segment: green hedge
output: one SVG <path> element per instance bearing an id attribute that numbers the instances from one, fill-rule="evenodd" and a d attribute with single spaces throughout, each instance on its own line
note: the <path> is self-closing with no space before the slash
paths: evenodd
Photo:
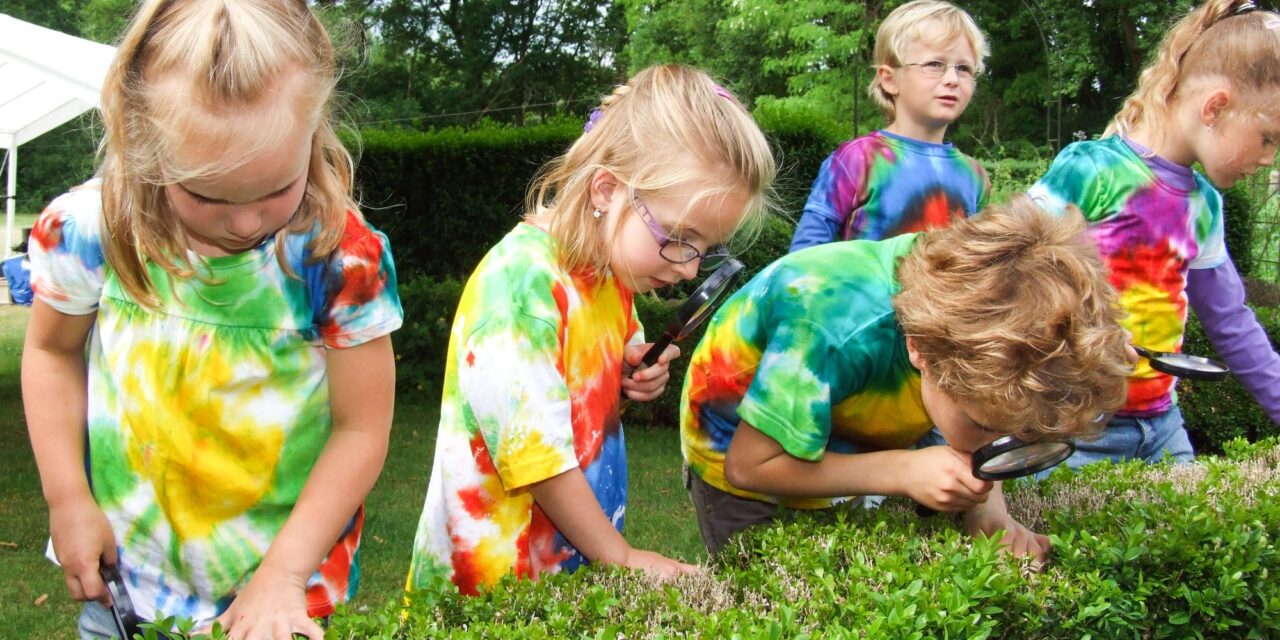
<path id="1" fill-rule="evenodd" d="M 468 130 L 448 129 L 432 132 L 364 131 L 356 180 L 361 203 L 370 222 L 388 234 L 400 272 L 407 274 L 424 274 L 436 277 L 466 278 L 485 252 L 517 223 L 522 214 L 524 196 L 538 167 L 566 150 L 581 132 L 581 122 L 569 121 L 524 128 L 491 125 Z M 838 142 L 800 122 L 778 115 L 765 127 L 782 166 L 776 186 L 784 211 L 798 216 L 818 167 Z"/>
<path id="2" fill-rule="evenodd" d="M 1178 386 L 1179 401 L 1194 445 L 1198 453 L 1217 453 L 1222 451 L 1223 444 L 1237 437 L 1253 441 L 1280 434 L 1280 427 L 1276 426 L 1240 382 L 1233 376 L 1221 382 L 1206 382 L 1181 379 Z M 1188 322 L 1183 348 L 1183 352 L 1218 359 L 1218 355 L 1208 340 L 1198 319 L 1191 315 Z M 1257 308 L 1255 313 L 1270 338 L 1272 349 L 1280 348 L 1280 308 Z"/>
<path id="3" fill-rule="evenodd" d="M 704 573 L 661 586 L 641 576 L 593 568 L 536 582 L 508 580 L 474 598 L 447 593 L 419 596 L 405 614 L 398 601 L 375 613 L 344 613 L 335 617 L 327 638 L 613 638 L 617 637 L 1088 638 L 1278 637 L 1280 630 L 1280 559 L 1273 544 L 1280 532 L 1280 449 L 1273 439 L 1256 446 L 1237 441 L 1228 446 L 1229 456 L 1180 467 L 1100 464 L 1074 474 L 1060 473 L 1037 485 L 1019 484 L 1008 489 L 1011 514 L 1035 529 L 1048 532 L 1053 545 L 1052 561 L 1039 573 L 997 551 L 994 541 L 966 537 L 952 518 L 917 519 L 909 505 L 893 499 L 880 509 L 843 508 L 790 516 L 778 525 L 755 529 L 733 541 Z"/>

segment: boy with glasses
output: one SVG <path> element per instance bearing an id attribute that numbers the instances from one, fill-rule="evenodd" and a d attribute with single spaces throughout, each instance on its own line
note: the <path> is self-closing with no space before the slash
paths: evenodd
<path id="1" fill-rule="evenodd" d="M 822 164 L 793 237 L 791 251 L 838 240 L 890 238 L 898 234 L 949 225 L 953 219 L 972 215 L 985 205 L 990 185 L 982 165 L 943 140 L 948 126 L 961 116 L 971 99 L 988 50 L 984 37 L 967 12 L 941 0 L 914 0 L 892 11 L 879 26 L 874 52 L 875 74 L 868 91 L 885 113 L 886 128 L 844 143 Z"/>

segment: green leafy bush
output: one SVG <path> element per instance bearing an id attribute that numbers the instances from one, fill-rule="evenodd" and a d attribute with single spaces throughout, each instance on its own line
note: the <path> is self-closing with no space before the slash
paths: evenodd
<path id="1" fill-rule="evenodd" d="M 337 615 L 327 638 L 433 638 L 437 637 L 578 638 L 650 637 L 1087 638 L 1276 637 L 1280 632 L 1280 559 L 1274 544 L 1280 530 L 1280 448 L 1271 440 L 1253 446 L 1238 440 L 1227 445 L 1227 458 L 1210 458 L 1193 465 L 1100 464 L 1075 473 L 1061 472 L 1039 484 L 1018 483 L 1007 490 L 1011 514 L 1036 529 L 1048 532 L 1053 545 L 1052 561 L 1040 572 L 999 552 L 995 540 L 967 538 L 952 518 L 918 519 L 905 501 L 890 500 L 880 509 L 843 508 L 791 515 L 776 525 L 754 529 L 735 539 L 704 573 L 664 584 L 616 570 L 589 569 L 536 582 L 508 580 L 474 598 L 448 592 L 418 595 L 404 614 L 398 599 L 379 612 Z"/>
<path id="2" fill-rule="evenodd" d="M 1178 386 L 1179 400 L 1191 439 L 1198 453 L 1217 453 L 1222 451 L 1223 444 L 1235 438 L 1257 441 L 1270 436 L 1280 435 L 1280 431 L 1240 382 L 1233 376 L 1218 382 L 1209 382 L 1180 379 Z M 1187 353 L 1218 359 L 1218 355 L 1208 340 L 1198 319 L 1193 314 L 1188 320 L 1183 349 Z M 1280 308 L 1259 308 L 1254 311 L 1269 336 L 1272 348 L 1280 347 Z"/>
<path id="3" fill-rule="evenodd" d="M 396 375 L 398 391 L 418 395 L 425 393 L 432 397 L 439 397 L 444 374 L 451 327 L 464 283 L 454 278 L 417 277 L 399 284 L 399 293 L 405 316 L 403 327 L 392 334 L 396 358 Z"/>

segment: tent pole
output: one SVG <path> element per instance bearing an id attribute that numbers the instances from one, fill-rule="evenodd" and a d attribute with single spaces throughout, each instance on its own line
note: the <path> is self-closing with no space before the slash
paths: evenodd
<path id="1" fill-rule="evenodd" d="M 6 259 L 12 255 L 15 216 L 17 145 L 13 144 L 7 151 L 7 180 L 6 203 L 6 238 L 4 250 L 4 255 Z"/>

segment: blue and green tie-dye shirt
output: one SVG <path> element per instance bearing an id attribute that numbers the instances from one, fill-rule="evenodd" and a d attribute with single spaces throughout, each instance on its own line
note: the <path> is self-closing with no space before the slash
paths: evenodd
<path id="1" fill-rule="evenodd" d="M 787 255 L 765 269 L 737 292 L 717 312 L 691 358 L 682 398 L 681 435 L 684 456 L 692 471 L 713 487 L 736 495 L 801 508 L 819 508 L 833 504 L 831 499 L 786 499 L 744 491 L 730 485 L 724 477 L 724 455 L 741 420 L 779 442 L 788 454 L 804 460 L 819 460 L 827 450 L 843 452 L 907 448 L 933 427 L 922 405 L 920 373 L 909 363 L 905 340 L 895 316 L 891 299 L 900 288 L 896 278 L 897 263 L 913 246 L 919 234 L 906 234 L 882 242 L 858 241 L 830 244 Z"/>
<path id="2" fill-rule="evenodd" d="M 990 190 L 986 172 L 976 160 L 962 153 L 949 143 L 935 144 L 880 131 L 842 143 L 821 165 L 792 241 L 791 251 L 839 240 L 861 239 L 880 240 L 900 234 L 947 226 L 953 219 L 974 215 L 985 205 Z"/>

